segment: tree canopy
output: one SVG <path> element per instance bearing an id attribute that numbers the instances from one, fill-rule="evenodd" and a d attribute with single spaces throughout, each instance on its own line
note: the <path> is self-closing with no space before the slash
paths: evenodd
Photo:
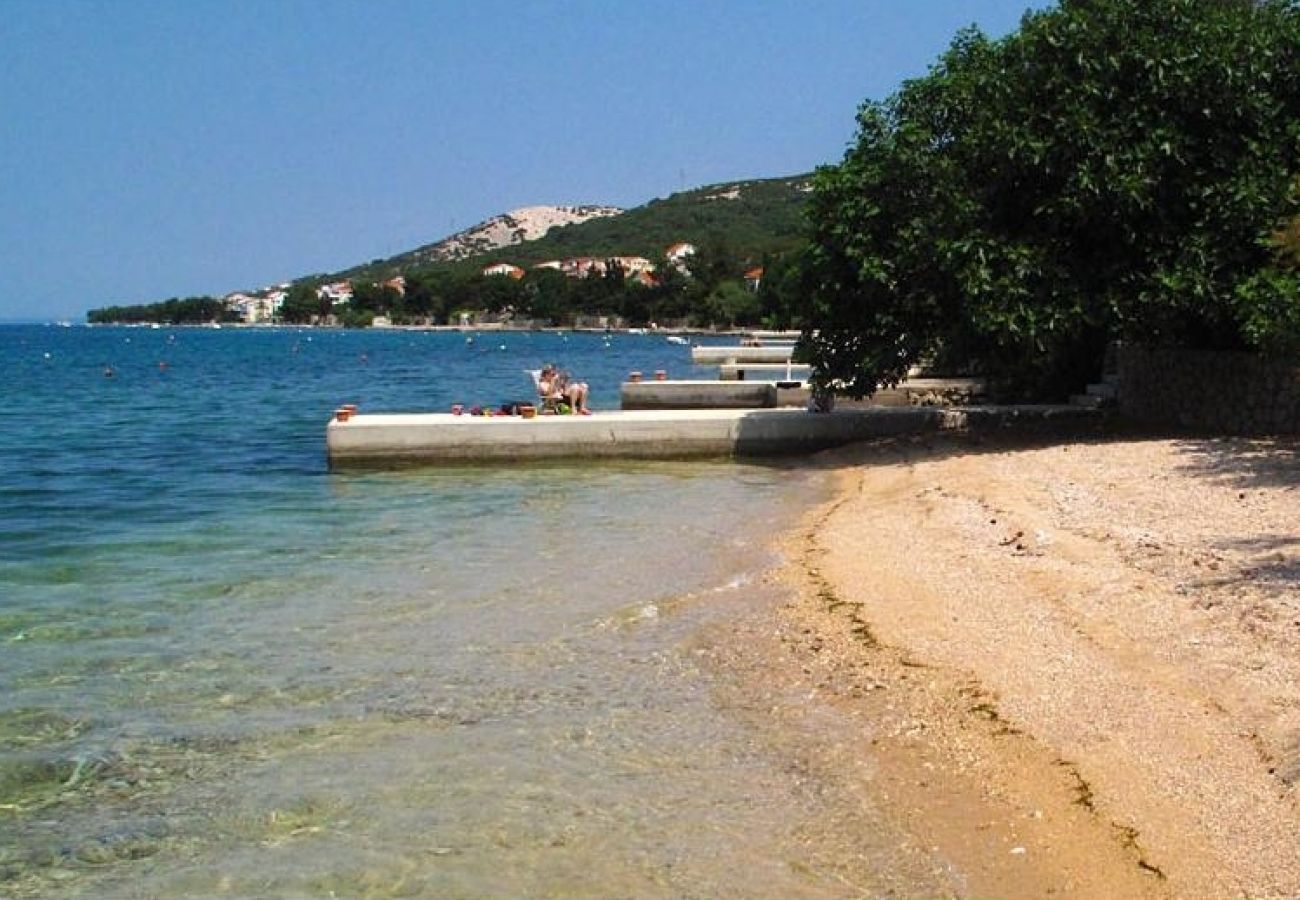
<path id="1" fill-rule="evenodd" d="M 1294 0 L 1064 0 L 1055 8 L 1026 15 L 1016 33 L 995 42 L 973 29 L 961 32 L 931 71 L 883 102 L 867 102 L 859 110 L 857 139 L 840 164 L 817 171 L 810 213 L 812 234 L 801 272 L 803 353 L 824 380 L 859 396 L 903 378 L 910 366 L 929 359 L 978 368 L 1020 396 L 1068 391 L 1096 373 L 1106 341 L 1119 337 L 1208 348 L 1295 349 L 1300 343 L 1300 182 L 1300 13 Z"/>

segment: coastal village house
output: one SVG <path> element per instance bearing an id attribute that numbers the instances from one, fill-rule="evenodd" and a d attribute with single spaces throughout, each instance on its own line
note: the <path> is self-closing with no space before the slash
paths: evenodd
<path id="1" fill-rule="evenodd" d="M 643 272 L 652 272 L 655 267 L 649 260 L 643 257 L 635 256 L 621 256 L 612 258 L 619 266 L 626 275 L 631 275 Z"/>
<path id="2" fill-rule="evenodd" d="M 547 265 L 548 268 L 557 268 L 571 277 L 585 278 L 593 275 L 604 276 L 614 264 L 628 277 L 641 273 L 653 272 L 655 267 L 647 258 L 636 256 L 617 256 L 605 258 L 581 257 L 559 261 L 556 266 Z"/>
<path id="3" fill-rule="evenodd" d="M 758 292 L 764 273 L 764 268 L 760 266 L 752 268 L 745 272 L 743 277 L 745 282 L 746 288 L 752 292 Z"/>
<path id="4" fill-rule="evenodd" d="M 352 299 L 353 293 L 351 282 L 345 280 L 324 285 L 317 289 L 317 297 L 322 298 L 328 298 L 334 306 L 346 303 Z"/>
<path id="5" fill-rule="evenodd" d="M 628 280 L 646 287 L 657 286 L 658 280 L 654 274 L 656 267 L 649 259 L 639 256 L 587 257 L 550 260 L 535 264 L 533 268 L 559 271 L 569 277 L 582 278 L 605 275 L 612 265 L 617 265 Z M 251 322 L 268 320 L 278 312 L 287 294 L 282 284 L 275 293 L 264 296 L 232 295 L 226 299 L 229 308 L 238 308 L 245 321 Z M 342 280 L 317 287 L 318 298 L 328 298 L 333 306 L 343 305 L 353 299 L 354 291 L 350 281 Z M 691 243 L 677 242 L 668 247 L 664 257 L 680 271 L 685 271 L 684 260 L 695 253 L 696 248 Z M 518 280 L 526 276 L 524 268 L 505 262 L 498 262 L 481 268 L 483 277 L 503 276 Z M 406 281 L 403 275 L 378 283 L 404 296 L 406 292 Z M 460 327 L 485 324 L 470 312 L 457 313 Z M 382 327 L 390 324 L 385 317 L 376 317 L 371 326 Z M 603 320 L 594 327 L 604 327 L 610 322 Z M 761 279 L 761 268 L 747 273 L 746 279 L 756 270 Z"/>
<path id="6" fill-rule="evenodd" d="M 481 273 L 485 276 L 507 276 L 516 280 L 522 279 L 526 273 L 525 270 L 517 266 L 502 262 L 490 265 L 484 268 Z"/>
<path id="7" fill-rule="evenodd" d="M 652 274 L 656 267 L 652 261 L 642 256 L 627 256 L 597 257 L 585 256 L 562 259 L 549 260 L 533 265 L 533 269 L 547 269 L 561 272 L 569 277 L 582 278 L 605 275 L 612 265 L 617 265 L 623 272 L 625 276 L 642 284 L 656 284 Z M 509 263 L 501 262 L 482 268 L 483 276 L 504 275 L 517 279 L 524 277 L 524 270 Z M 680 242 L 672 245 L 665 251 L 669 262 L 681 267 L 681 261 L 695 252 L 695 246 Z"/>
<path id="8" fill-rule="evenodd" d="M 665 257 L 669 264 L 681 272 L 685 272 L 686 268 L 686 259 L 696 253 L 696 247 L 692 244 L 684 242 L 680 242 L 670 245 L 665 252 Z"/>
<path id="9" fill-rule="evenodd" d="M 278 285 L 254 294 L 239 292 L 233 293 L 223 298 L 223 303 L 227 309 L 236 312 L 244 323 L 253 324 L 272 321 L 277 315 L 287 295 L 286 285 Z"/>
<path id="10" fill-rule="evenodd" d="M 604 275 L 606 268 L 604 261 L 591 257 L 578 257 L 563 260 L 561 264 L 561 271 L 567 276 L 577 278 L 584 278 L 594 275 Z"/>

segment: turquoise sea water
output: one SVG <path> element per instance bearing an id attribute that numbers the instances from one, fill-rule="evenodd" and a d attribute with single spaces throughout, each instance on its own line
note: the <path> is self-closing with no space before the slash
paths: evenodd
<path id="1" fill-rule="evenodd" d="M 823 494 L 822 481 L 797 467 L 716 462 L 327 472 L 322 431 L 333 407 L 348 401 L 370 411 L 443 409 L 453 402 L 492 404 L 530 396 L 526 370 L 554 360 L 592 383 L 594 408 L 615 408 L 618 383 L 631 368 L 690 377 L 689 351 L 655 336 L 83 328 L 0 326 L 0 851 L 0 896 L 249 897 L 856 896 L 794 835 L 821 808 L 787 763 L 715 703 L 709 677 L 688 649 L 699 629 L 773 599 L 759 576 L 774 563 L 766 535 Z"/>

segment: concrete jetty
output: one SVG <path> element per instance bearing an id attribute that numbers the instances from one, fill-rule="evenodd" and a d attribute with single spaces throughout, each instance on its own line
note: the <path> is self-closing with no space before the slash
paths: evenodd
<path id="1" fill-rule="evenodd" d="M 668 409 L 769 408 L 780 406 L 803 406 L 807 404 L 808 390 L 802 382 L 683 380 L 650 380 L 652 381 L 624 382 L 620 387 L 620 407 L 625 410 Z"/>
<path id="2" fill-rule="evenodd" d="M 719 378 L 724 381 L 741 380 L 752 377 L 764 377 L 790 380 L 797 379 L 805 379 L 811 371 L 811 365 L 804 363 L 751 363 L 719 363 Z"/>
<path id="3" fill-rule="evenodd" d="M 797 330 L 751 330 L 743 333 L 744 338 L 766 342 L 795 343 L 801 336 L 801 331 Z"/>
<path id="4" fill-rule="evenodd" d="M 693 364 L 702 365 L 746 363 L 784 363 L 790 360 L 793 350 L 793 346 L 774 346 L 770 345 L 750 346 L 736 346 L 700 346 L 691 348 L 691 356 Z"/>
<path id="5" fill-rule="evenodd" d="M 735 379 L 713 380 L 657 380 L 624 382 L 620 389 L 620 407 L 625 410 L 644 409 L 765 408 L 808 405 L 809 385 L 797 377 L 789 381 Z M 842 401 L 842 405 L 863 406 L 960 406 L 975 404 L 985 393 L 984 380 L 975 378 L 911 378 L 892 388 L 882 388 L 865 401 Z"/>
<path id="6" fill-rule="evenodd" d="M 485 463 L 553 459 L 628 458 L 637 459 L 790 455 L 811 452 L 865 440 L 897 435 L 996 428 L 1019 425 L 1085 426 L 1099 419 L 1099 412 L 1072 406 L 945 407 L 874 408 L 812 413 L 797 408 L 740 410 L 734 409 L 599 412 L 591 416 L 484 417 L 444 414 L 354 414 L 348 420 L 331 419 L 326 430 L 327 450 L 331 467 L 412 463 Z"/>

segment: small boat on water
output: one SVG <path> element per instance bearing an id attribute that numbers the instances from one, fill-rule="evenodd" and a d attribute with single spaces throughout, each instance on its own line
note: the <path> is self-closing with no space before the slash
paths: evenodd
<path id="1" fill-rule="evenodd" d="M 686 338 L 679 335 L 667 335 L 666 340 L 670 343 L 680 345 L 686 345 L 690 343 Z"/>

